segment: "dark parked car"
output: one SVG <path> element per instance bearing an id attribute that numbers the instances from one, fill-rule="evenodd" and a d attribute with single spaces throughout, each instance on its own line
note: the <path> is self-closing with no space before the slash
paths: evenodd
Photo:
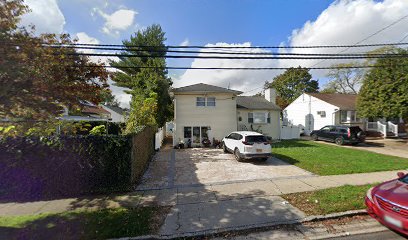
<path id="1" fill-rule="evenodd" d="M 327 141 L 334 142 L 339 145 L 344 145 L 342 144 L 349 143 L 355 145 L 359 143 L 364 142 L 366 136 L 364 132 L 360 127 L 356 126 L 338 126 L 331 125 L 323 127 L 319 130 L 312 131 L 310 135 L 313 140 L 322 140 Z"/>

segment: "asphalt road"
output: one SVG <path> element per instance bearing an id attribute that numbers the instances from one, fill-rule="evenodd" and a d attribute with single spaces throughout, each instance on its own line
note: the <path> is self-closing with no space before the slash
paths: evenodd
<path id="1" fill-rule="evenodd" d="M 408 239 L 408 237 L 405 237 L 398 234 L 392 231 L 388 230 L 383 232 L 364 234 L 354 235 L 342 237 L 333 238 L 331 239 L 340 240 L 359 240 L 363 239 L 376 240 L 400 240 Z"/>

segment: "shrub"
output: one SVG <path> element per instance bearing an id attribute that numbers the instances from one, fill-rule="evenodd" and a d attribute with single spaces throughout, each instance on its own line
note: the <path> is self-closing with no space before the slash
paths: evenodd
<path id="1" fill-rule="evenodd" d="M 98 125 L 100 126 L 96 126 L 91 129 L 89 133 L 91 135 L 102 135 L 106 134 L 106 129 L 105 125 Z"/>
<path id="2" fill-rule="evenodd" d="M 16 200 L 32 200 L 62 197 L 101 192 L 109 190 L 121 190 L 129 188 L 131 183 L 131 138 L 127 136 L 108 135 L 100 136 L 85 136 L 17 137 L 7 137 L 0 139 L 0 200 L 4 198 Z"/>

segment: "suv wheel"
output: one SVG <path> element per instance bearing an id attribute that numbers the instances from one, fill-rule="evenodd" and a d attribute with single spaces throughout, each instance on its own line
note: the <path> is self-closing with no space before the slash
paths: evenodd
<path id="1" fill-rule="evenodd" d="M 224 141 L 222 144 L 223 151 L 224 153 L 228 153 L 228 151 L 226 147 Z"/>
<path id="2" fill-rule="evenodd" d="M 344 143 L 344 139 L 341 137 L 339 137 L 335 139 L 335 143 L 338 145 L 343 145 Z"/>
<path id="3" fill-rule="evenodd" d="M 311 137 L 313 141 L 317 141 L 318 140 L 318 136 L 316 134 L 312 134 Z"/>
<path id="4" fill-rule="evenodd" d="M 240 157 L 240 152 L 238 148 L 236 148 L 234 152 L 234 155 L 237 161 L 241 162 L 242 160 L 241 155 Z"/>

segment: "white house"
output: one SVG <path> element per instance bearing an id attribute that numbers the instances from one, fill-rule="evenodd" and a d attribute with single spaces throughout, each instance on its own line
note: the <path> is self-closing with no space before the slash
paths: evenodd
<path id="1" fill-rule="evenodd" d="M 121 108 L 116 106 L 108 105 L 101 105 L 102 108 L 110 113 L 110 120 L 111 122 L 120 123 L 124 123 L 125 121 L 125 113 L 124 109 Z"/>
<path id="2" fill-rule="evenodd" d="M 311 131 L 319 129 L 327 125 L 357 125 L 364 129 L 365 129 L 365 120 L 358 117 L 356 110 L 356 103 L 357 95 L 334 93 L 304 93 L 286 107 L 283 111 L 283 124 L 302 126 L 306 135 L 309 135 Z"/>
<path id="3" fill-rule="evenodd" d="M 182 141 L 186 143 L 191 140 L 193 146 L 201 146 L 204 139 L 214 140 L 220 140 L 231 132 L 239 130 L 252 130 L 261 132 L 273 138 L 279 138 L 280 124 L 279 117 L 280 109 L 275 103 L 275 93 L 271 88 L 266 91 L 267 100 L 261 97 L 251 97 L 237 96 L 243 92 L 201 83 L 173 89 L 174 103 L 173 146 Z"/>

